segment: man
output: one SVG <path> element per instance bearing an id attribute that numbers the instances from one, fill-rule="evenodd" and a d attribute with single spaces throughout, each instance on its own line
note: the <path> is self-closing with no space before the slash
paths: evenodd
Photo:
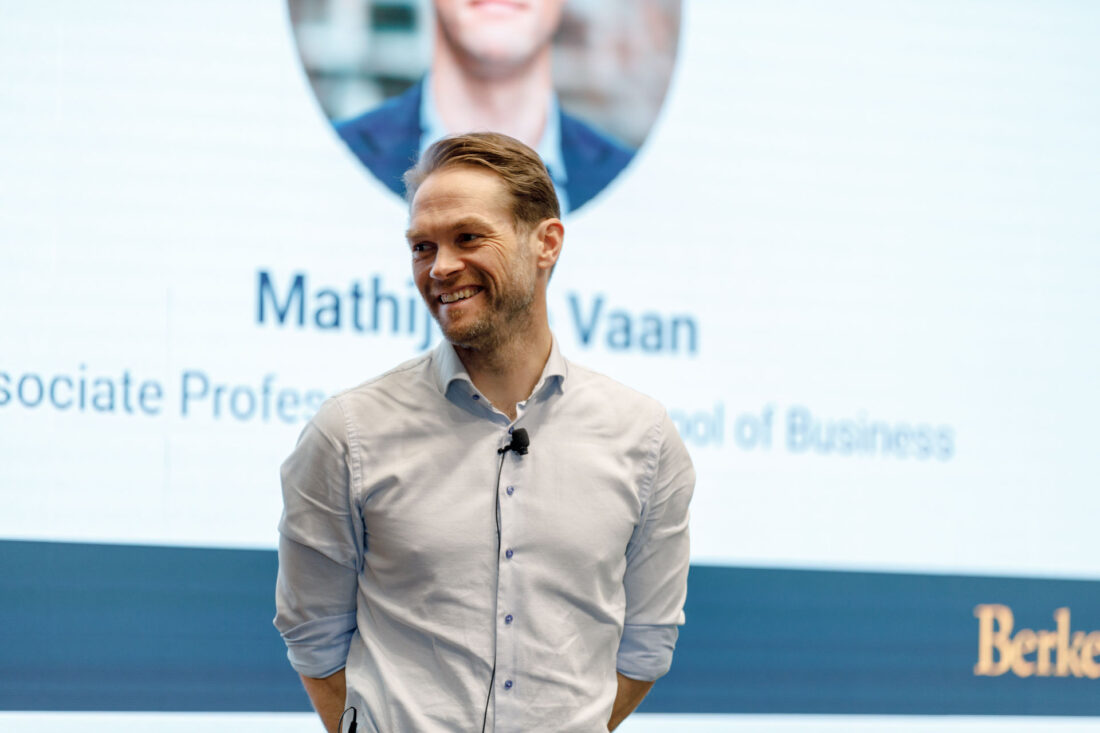
<path id="1" fill-rule="evenodd" d="M 355 119 L 338 124 L 337 131 L 363 163 L 396 194 L 405 192 L 401 175 L 431 143 L 449 133 L 483 130 L 499 131 L 516 138 L 536 149 L 548 166 L 564 210 L 576 210 L 601 191 L 631 160 L 633 152 L 562 111 L 552 87 L 551 40 L 561 20 L 563 0 L 435 0 L 436 17 L 430 74 L 402 95 Z"/>
<path id="2" fill-rule="evenodd" d="M 275 622 L 288 646 L 288 655 L 329 732 L 355 718 L 359 731 L 604 731 L 618 726 L 669 666 L 682 614 L 688 566 L 688 506 L 695 478 L 690 459 L 665 411 L 654 401 L 563 359 L 548 325 L 546 289 L 565 236 L 551 180 L 535 152 L 503 134 L 483 133 L 444 139 L 431 147 L 407 177 L 410 206 L 409 244 L 415 281 L 446 339 L 432 351 L 325 402 L 282 469 L 284 503 Z"/>

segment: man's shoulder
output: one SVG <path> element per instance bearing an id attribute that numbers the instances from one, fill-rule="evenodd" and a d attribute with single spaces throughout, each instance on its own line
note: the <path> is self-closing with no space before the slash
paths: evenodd
<path id="1" fill-rule="evenodd" d="M 335 130 L 365 166 L 393 191 L 403 195 L 404 186 L 401 176 L 415 161 L 419 147 L 421 131 L 420 126 L 421 83 L 416 83 L 402 94 L 387 100 L 378 106 L 356 117 L 335 123 Z"/>
<path id="2" fill-rule="evenodd" d="M 568 362 L 568 378 L 562 394 L 568 404 L 562 411 L 574 435 L 584 435 L 589 439 L 615 446 L 638 458 L 642 458 L 652 470 L 664 461 L 663 456 L 674 456 L 671 465 L 676 463 L 676 455 L 690 463 L 686 450 L 666 407 L 658 400 L 605 374 L 587 367 Z"/>
<path id="3" fill-rule="evenodd" d="M 434 352 L 427 352 L 400 363 L 389 369 L 354 386 L 337 393 L 332 399 L 338 400 L 360 396 L 383 396 L 404 389 L 426 387 L 429 383 L 424 381 L 430 377 L 430 369 Z"/>
<path id="4" fill-rule="evenodd" d="M 313 419 L 314 425 L 329 434 L 344 434 L 351 424 L 360 425 L 364 418 L 372 416 L 379 418 L 392 410 L 399 410 L 410 398 L 422 400 L 423 396 L 429 393 L 433 385 L 431 370 L 432 352 L 428 352 L 403 362 L 380 374 L 334 394 L 323 403 Z"/>
<path id="5" fill-rule="evenodd" d="M 634 155 L 634 151 L 579 119 L 562 110 L 561 115 L 561 145 L 567 176 L 567 188 L 573 208 L 578 208 L 600 192 L 629 164 Z"/>
<path id="6" fill-rule="evenodd" d="M 341 137 L 366 142 L 375 146 L 392 143 L 409 137 L 411 131 L 419 138 L 419 112 L 421 96 L 421 84 L 417 83 L 401 94 L 388 99 L 381 104 L 356 117 L 334 123 Z"/>
<path id="7" fill-rule="evenodd" d="M 594 407 L 627 417 L 658 419 L 665 414 L 665 408 L 658 400 L 606 374 L 568 360 L 569 380 L 568 390 L 577 392 L 578 396 L 592 401 Z"/>
<path id="8" fill-rule="evenodd" d="M 562 110 L 561 115 L 561 132 L 564 144 L 568 145 L 578 154 L 589 160 L 609 164 L 624 164 L 632 158 L 635 151 L 580 119 Z"/>

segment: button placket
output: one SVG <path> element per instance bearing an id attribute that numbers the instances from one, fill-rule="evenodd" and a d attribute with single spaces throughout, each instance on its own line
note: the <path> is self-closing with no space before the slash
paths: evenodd
<path id="1" fill-rule="evenodd" d="M 511 720 L 518 709 L 513 706 L 522 704 L 513 689 L 516 673 L 518 624 L 515 586 L 513 575 L 518 569 L 512 559 L 516 555 L 513 549 L 519 506 L 516 502 L 517 483 L 523 463 L 523 457 L 511 451 L 506 454 L 501 476 L 500 527 L 500 548 L 498 558 L 498 567 L 496 639 L 497 657 L 497 683 L 501 692 L 509 691 L 508 695 L 497 699 L 495 706 L 496 721 Z M 505 445 L 510 441 L 513 429 L 509 427 Z"/>

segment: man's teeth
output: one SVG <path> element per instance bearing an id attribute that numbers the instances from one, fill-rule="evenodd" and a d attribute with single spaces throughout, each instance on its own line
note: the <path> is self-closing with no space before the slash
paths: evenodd
<path id="1" fill-rule="evenodd" d="M 440 298 L 441 302 L 445 304 L 451 303 L 471 297 L 477 293 L 478 289 L 474 287 L 466 288 L 450 293 L 441 294 Z"/>

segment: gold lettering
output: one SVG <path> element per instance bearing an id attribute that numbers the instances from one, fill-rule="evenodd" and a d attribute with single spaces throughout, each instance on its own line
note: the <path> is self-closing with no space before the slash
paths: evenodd
<path id="1" fill-rule="evenodd" d="M 1011 637 L 1014 621 L 1011 609 L 1001 604 L 982 604 L 975 607 L 974 614 L 979 621 L 979 644 L 978 661 L 974 668 L 974 674 L 984 676 L 998 676 L 1005 673 L 1013 664 L 1014 650 Z M 995 661 L 994 651 L 999 652 L 1000 658 Z"/>
<path id="2" fill-rule="evenodd" d="M 1082 677 L 1080 653 L 1084 635 L 1081 631 L 1074 637 L 1072 645 L 1070 641 L 1070 610 L 1066 606 L 1056 610 L 1053 614 L 1056 622 L 1056 632 L 1057 636 L 1056 653 L 1057 658 L 1056 667 L 1056 676 L 1065 677 L 1071 674 L 1076 677 Z"/>
<path id="3" fill-rule="evenodd" d="M 1068 607 L 1057 608 L 1053 613 L 1055 630 L 1035 630 L 1020 627 L 1013 635 L 1015 620 L 1011 607 L 1001 604 L 982 604 L 975 607 L 973 613 L 979 622 L 978 659 L 973 669 L 976 676 L 1001 676 L 1010 670 L 1018 677 L 1084 677 L 1100 680 L 1100 631 L 1072 631 L 1071 613 Z"/>
<path id="4" fill-rule="evenodd" d="M 1093 631 L 1084 639 L 1081 652 L 1081 666 L 1085 676 L 1094 679 L 1100 678 L 1100 665 L 1098 665 L 1095 658 L 1100 652 L 1100 631 Z"/>
<path id="5" fill-rule="evenodd" d="M 1057 643 L 1057 635 L 1054 631 L 1048 630 L 1040 630 L 1038 632 L 1037 676 L 1047 677 L 1052 674 L 1052 656 Z"/>
<path id="6" fill-rule="evenodd" d="M 1021 677 L 1029 677 L 1035 673 L 1035 663 L 1026 659 L 1026 655 L 1036 650 L 1037 646 L 1037 637 L 1034 631 L 1030 629 L 1020 629 L 1011 643 L 1015 646 L 1014 653 L 1015 658 L 1012 664 L 1012 669 L 1015 674 Z"/>

